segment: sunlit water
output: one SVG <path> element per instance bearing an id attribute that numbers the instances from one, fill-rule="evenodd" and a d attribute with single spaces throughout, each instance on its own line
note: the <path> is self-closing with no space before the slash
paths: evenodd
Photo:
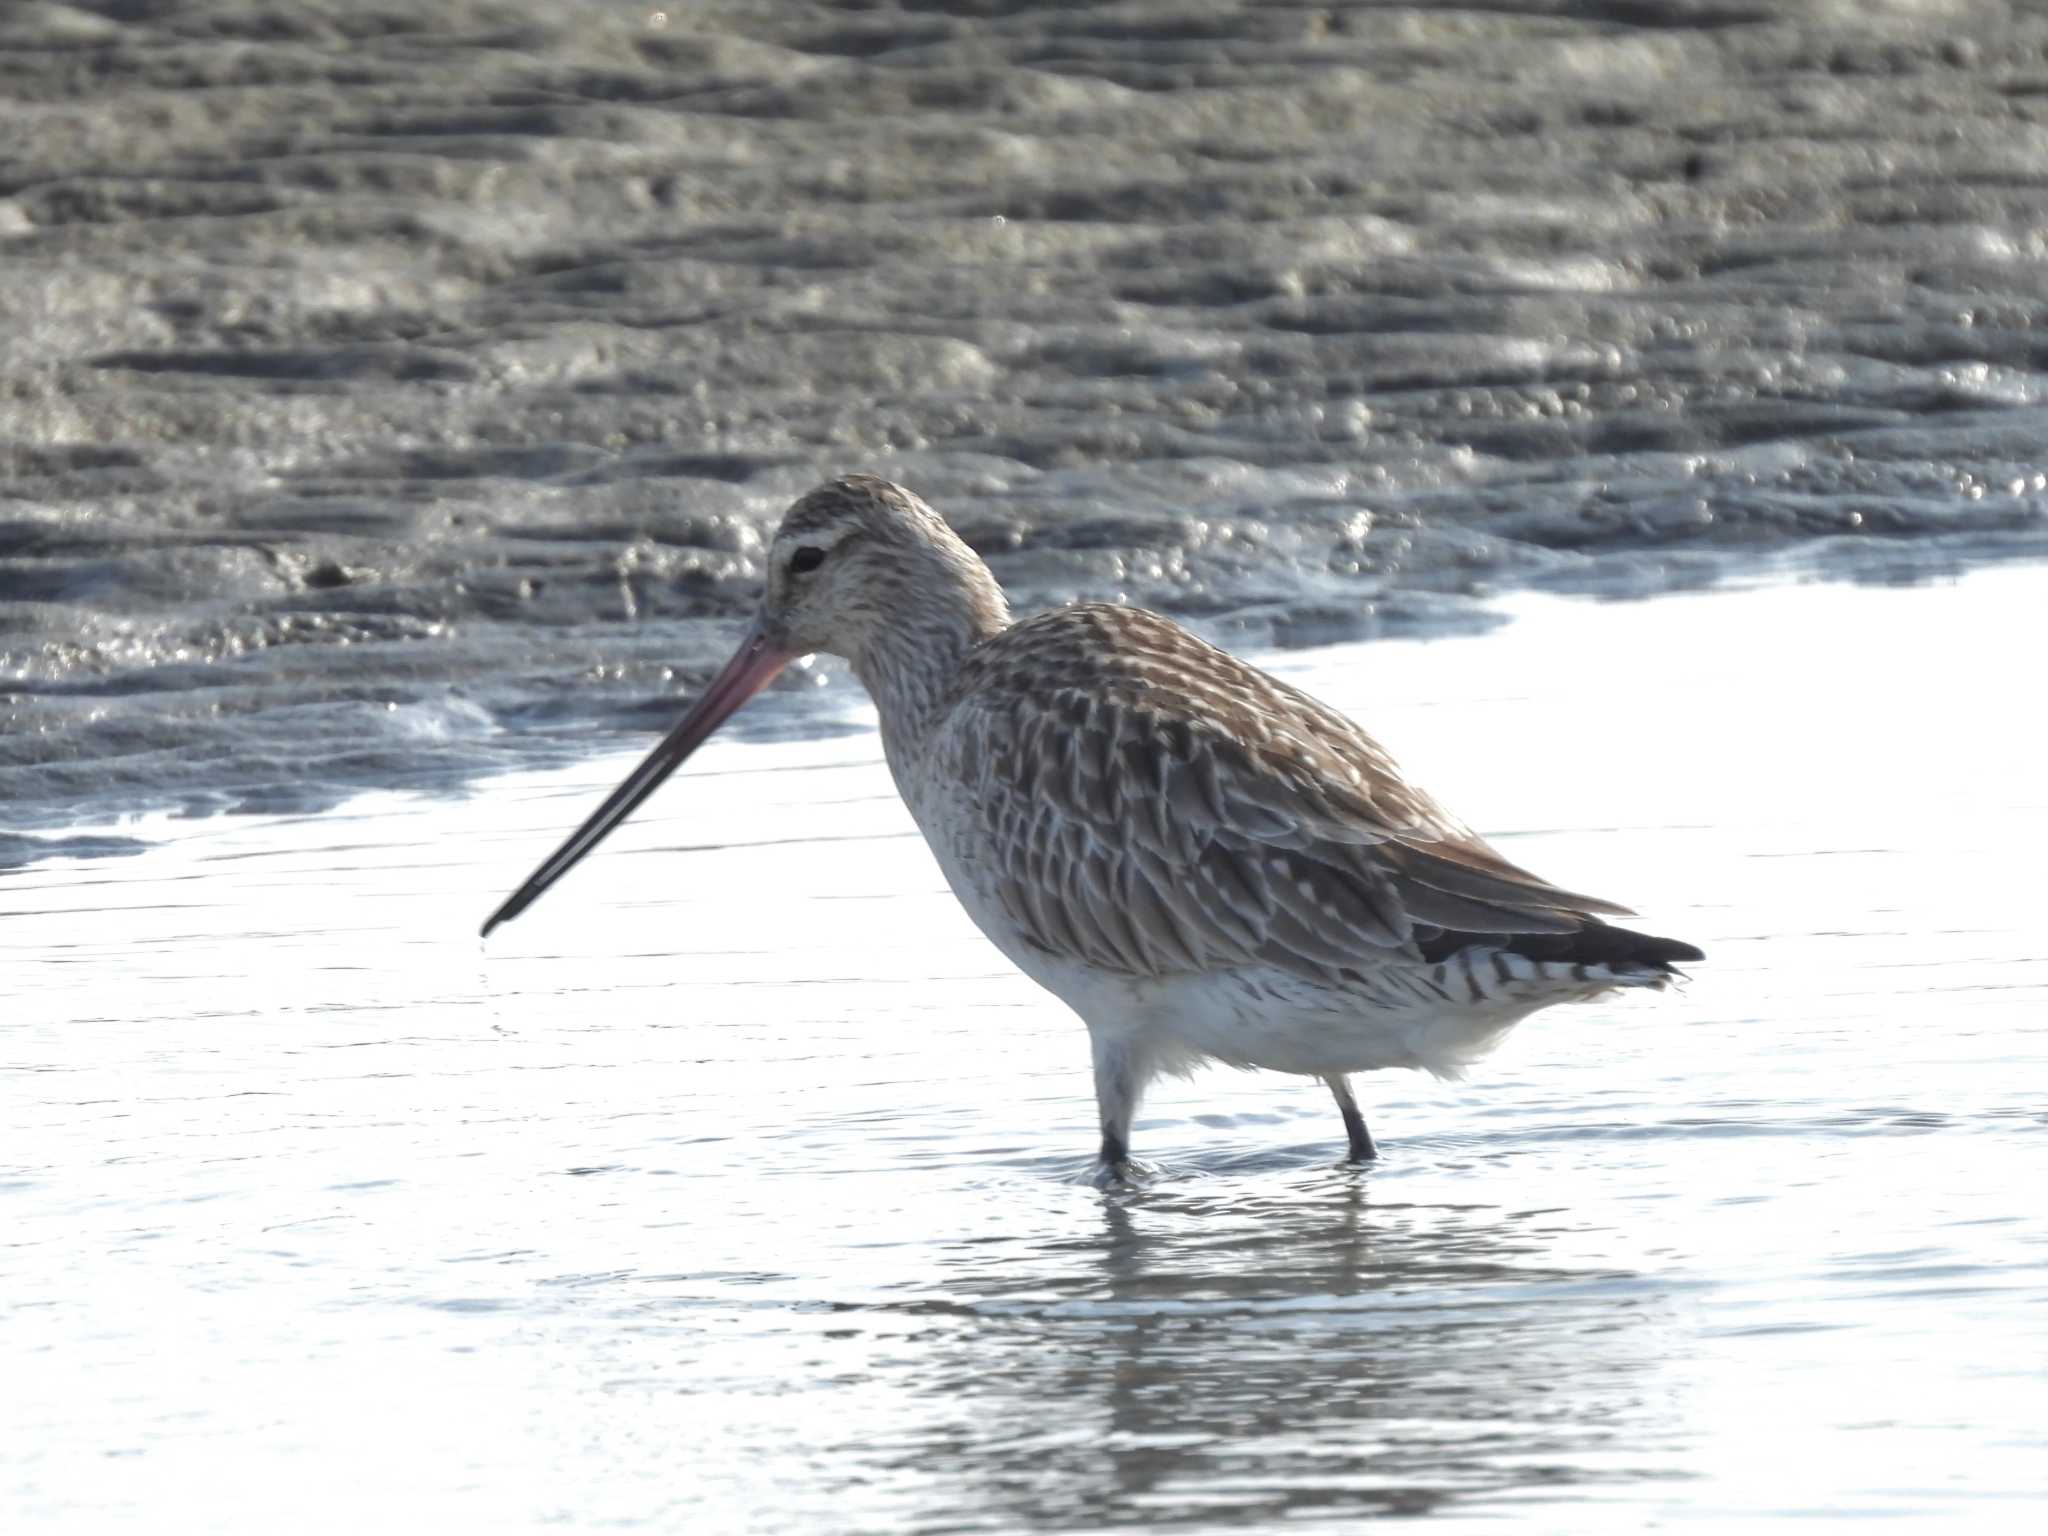
<path id="1" fill-rule="evenodd" d="M 471 800 L 373 800 L 324 818 L 144 824 L 153 850 L 129 860 L 42 863 L 0 885 L 10 951 L 0 1221 L 0 1529 L 417 1530 L 1199 1530 L 1410 1512 L 1569 1531 L 1795 1515 L 1807 1526 L 1883 1515 L 1976 1530 L 2038 1521 L 2048 1460 L 2048 1254 L 2041 1215 L 2048 956 L 2035 871 L 2048 821 L 2030 649 L 2048 576 L 2031 567 L 1919 590 L 1786 589 L 1625 606 L 1532 599 L 1490 636 L 1292 654 L 1288 674 L 1368 720 L 1422 780 L 1537 871 L 1638 905 L 1646 925 L 1709 951 L 1683 992 L 1539 1015 L 1463 1085 L 1385 1074 L 1360 1082 L 1383 1162 L 1352 1171 L 1328 1095 L 1308 1081 L 1216 1071 L 1156 1092 L 1136 1130 L 1156 1175 L 1120 1194 L 1078 1183 L 1094 1134 L 1082 1031 L 966 925 L 892 794 L 873 738 L 713 747 L 601 853 L 485 949 L 475 924 L 622 771 L 625 759 L 485 784 Z"/>

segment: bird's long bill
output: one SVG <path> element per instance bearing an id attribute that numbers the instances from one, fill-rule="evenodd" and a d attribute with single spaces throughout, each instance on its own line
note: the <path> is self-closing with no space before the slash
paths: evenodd
<path id="1" fill-rule="evenodd" d="M 486 920 L 481 931 L 485 937 L 499 924 L 517 917 L 620 824 L 733 713 L 767 685 L 794 656 L 769 644 L 757 622 L 729 662 L 670 733 L 584 823 Z"/>

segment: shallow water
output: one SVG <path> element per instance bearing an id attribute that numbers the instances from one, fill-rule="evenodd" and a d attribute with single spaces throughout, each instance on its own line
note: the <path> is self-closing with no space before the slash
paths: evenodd
<path id="1" fill-rule="evenodd" d="M 1078 1182 L 1093 1141 L 1083 1034 L 967 927 L 888 787 L 873 737 L 714 745 L 572 878 L 482 948 L 475 924 L 627 766 L 622 758 L 493 782 L 465 802 L 380 796 L 328 817 L 131 823 L 135 858 L 48 860 L 0 885 L 14 980 L 0 1253 L 0 1526 L 8 1530 L 649 1527 L 712 1530 L 1218 1529 L 1399 1511 L 1574 1531 L 1765 1518 L 2024 1529 L 2048 1504 L 2048 1256 L 2038 1200 L 2048 958 L 2028 869 L 2048 830 L 2040 719 L 1980 657 L 2020 655 L 2048 578 L 2029 566 L 1916 589 L 1788 588 L 1620 605 L 1528 598 L 1489 635 L 1288 654 L 1278 665 L 1370 723 L 1423 782 L 1543 874 L 1625 900 L 1710 955 L 1683 991 L 1539 1015 L 1462 1085 L 1388 1074 L 1360 1081 L 1383 1161 L 1345 1169 L 1336 1113 L 1313 1083 L 1219 1070 L 1156 1092 L 1136 1128 L 1152 1177 L 1107 1195 Z"/>

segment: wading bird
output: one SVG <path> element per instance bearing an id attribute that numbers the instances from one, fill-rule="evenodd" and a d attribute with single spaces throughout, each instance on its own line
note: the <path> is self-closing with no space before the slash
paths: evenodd
<path id="1" fill-rule="evenodd" d="M 485 923 L 483 933 L 518 915 L 605 837 L 730 716 L 800 654 L 843 656 L 876 703 L 887 766 L 953 891 L 978 927 L 1013 963 L 1079 1014 L 1091 1038 L 1100 1124 L 1098 1178 L 1116 1179 L 1127 1164 L 1132 1117 L 1149 1079 L 1209 1060 L 1319 1077 L 1336 1098 L 1354 1161 L 1377 1156 L 1348 1075 L 1395 1066 L 1455 1076 L 1534 1010 L 1626 987 L 1661 988 L 1699 949 L 1604 922 L 1628 909 L 1555 887 L 1511 863 L 1410 783 L 1376 741 L 1347 718 L 1150 611 L 1083 603 L 1015 622 L 986 564 L 917 495 L 879 478 L 852 475 L 820 486 L 790 507 L 771 545 L 761 609 L 733 659 L 635 772 Z"/>

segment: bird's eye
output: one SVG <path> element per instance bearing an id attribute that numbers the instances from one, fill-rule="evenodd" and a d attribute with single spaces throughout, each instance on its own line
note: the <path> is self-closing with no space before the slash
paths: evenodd
<path id="1" fill-rule="evenodd" d="M 802 574 L 815 570 L 823 564 L 826 556 L 826 550 L 820 547 L 810 546 L 800 546 L 791 554 L 789 565 L 789 569 L 792 574 Z"/>

